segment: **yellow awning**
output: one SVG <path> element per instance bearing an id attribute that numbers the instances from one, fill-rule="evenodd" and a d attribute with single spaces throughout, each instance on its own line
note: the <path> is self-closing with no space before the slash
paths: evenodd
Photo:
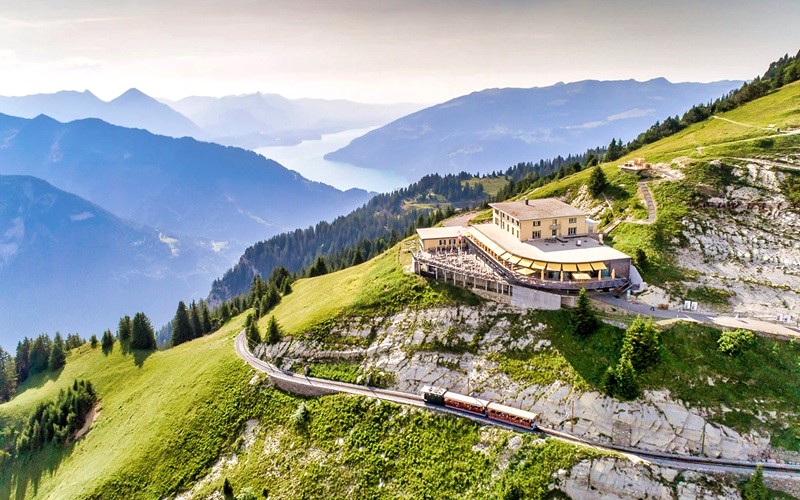
<path id="1" fill-rule="evenodd" d="M 521 260 L 521 258 L 517 256 L 513 255 L 511 257 L 506 260 L 512 264 L 518 264 Z"/>
<path id="2" fill-rule="evenodd" d="M 537 273 L 537 271 L 530 269 L 525 268 L 527 269 L 522 269 L 515 271 L 518 273 L 525 276 L 528 276 L 532 274 Z"/>
<path id="3" fill-rule="evenodd" d="M 549 271 L 561 271 L 561 267 L 562 268 L 561 264 L 551 263 L 547 263 L 546 270 Z"/>
<path id="4" fill-rule="evenodd" d="M 606 270 L 607 268 L 604 263 L 600 262 L 594 262 L 596 263 L 591 263 L 593 270 L 598 271 Z"/>
<path id="5" fill-rule="evenodd" d="M 580 280 L 590 280 L 591 278 L 592 277 L 588 274 L 584 273 L 575 273 L 572 275 L 573 279 Z"/>
<path id="6" fill-rule="evenodd" d="M 528 267 L 528 268 L 532 267 L 533 261 L 528 259 L 521 259 L 519 263 L 518 264 L 523 267 Z"/>
<path id="7" fill-rule="evenodd" d="M 578 264 L 577 266 L 579 271 L 584 272 L 590 272 L 593 270 L 591 264 L 585 263 L 587 264 Z"/>
<path id="8" fill-rule="evenodd" d="M 539 261 L 534 261 L 530 267 L 533 269 L 542 270 L 546 269 L 546 263 Z"/>
<path id="9" fill-rule="evenodd" d="M 499 259 L 503 260 L 507 260 L 512 257 L 512 254 L 508 253 L 509 252 L 505 252 L 500 255 L 499 254 Z"/>
<path id="10" fill-rule="evenodd" d="M 564 264 L 563 267 L 563 271 L 568 272 L 577 272 L 577 266 L 574 264 Z"/>

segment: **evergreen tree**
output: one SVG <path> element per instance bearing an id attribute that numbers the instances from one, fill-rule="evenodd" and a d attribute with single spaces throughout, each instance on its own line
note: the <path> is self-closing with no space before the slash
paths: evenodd
<path id="1" fill-rule="evenodd" d="M 226 477 L 223 484 L 222 492 L 224 500 L 234 500 L 234 493 L 233 488 L 227 477 Z"/>
<path id="2" fill-rule="evenodd" d="M 0 346 L 0 403 L 10 400 L 14 395 L 17 383 L 17 371 L 13 357 Z"/>
<path id="3" fill-rule="evenodd" d="M 149 350 L 156 349 L 156 343 L 154 330 L 149 319 L 144 312 L 137 312 L 132 319 L 131 342 L 130 346 L 134 349 Z"/>
<path id="4" fill-rule="evenodd" d="M 120 343 L 126 345 L 130 343 L 132 336 L 132 321 L 129 315 L 124 315 L 120 320 L 118 326 L 117 333 L 117 337 L 120 341 Z"/>
<path id="5" fill-rule="evenodd" d="M 90 345 L 92 349 L 96 348 L 98 344 L 98 339 L 96 335 L 97 334 L 92 334 L 90 338 Z"/>
<path id="6" fill-rule="evenodd" d="M 589 168 L 598 165 L 598 159 L 597 155 L 593 153 L 589 153 L 586 157 L 585 164 L 584 168 Z"/>
<path id="7" fill-rule="evenodd" d="M 30 357 L 31 341 L 27 336 L 23 340 L 18 342 L 16 351 L 15 362 L 17 377 L 17 383 L 21 383 L 29 377 L 30 373 Z"/>
<path id="8" fill-rule="evenodd" d="M 364 258 L 362 253 L 361 250 L 361 246 L 357 247 L 355 253 L 351 262 L 351 266 L 354 266 L 360 264 L 364 262 Z"/>
<path id="9" fill-rule="evenodd" d="M 625 332 L 621 353 L 622 357 L 629 359 L 635 369 L 640 372 L 645 370 L 653 366 L 658 363 L 660 356 L 660 337 L 659 332 L 650 318 L 646 320 L 640 316 L 637 317 Z"/>
<path id="10" fill-rule="evenodd" d="M 309 270 L 308 277 L 314 277 L 324 275 L 328 273 L 328 268 L 324 258 L 320 256 L 318 256 L 314 264 Z"/>
<path id="11" fill-rule="evenodd" d="M 283 284 L 281 291 L 282 295 L 285 295 L 283 296 L 289 295 L 292 291 L 292 284 L 289 280 L 285 280 Z"/>
<path id="12" fill-rule="evenodd" d="M 276 343 L 280 341 L 282 337 L 279 325 L 274 315 L 270 317 L 268 325 L 267 337 L 266 342 L 271 345 Z"/>
<path id="13" fill-rule="evenodd" d="M 207 305 L 205 301 L 201 300 L 200 304 L 201 310 L 201 319 L 202 331 L 204 335 L 209 333 L 212 331 L 213 327 L 211 319 L 211 315 Z"/>
<path id="14" fill-rule="evenodd" d="M 619 362 L 615 370 L 616 388 L 614 395 L 618 396 L 623 399 L 635 399 L 638 395 L 639 392 L 638 385 L 636 378 L 636 372 L 630 360 L 626 357 L 622 357 Z"/>
<path id="15" fill-rule="evenodd" d="M 598 320 L 594 309 L 584 288 L 582 288 L 579 293 L 577 304 L 572 313 L 574 328 L 574 333 L 581 338 L 586 338 L 592 334 L 598 328 Z"/>
<path id="16" fill-rule="evenodd" d="M 245 335 L 249 348 L 252 349 L 262 341 L 260 331 L 259 333 L 257 322 L 253 314 L 249 314 L 246 321 Z"/>
<path id="17" fill-rule="evenodd" d="M 33 340 L 31 347 L 30 360 L 30 373 L 33 374 L 40 372 L 48 368 L 51 348 L 51 341 L 46 334 L 41 334 Z"/>
<path id="18" fill-rule="evenodd" d="M 176 313 L 172 321 L 172 345 L 176 346 L 193 339 L 193 333 L 191 328 L 190 321 L 186 306 L 183 301 L 179 301 Z"/>
<path id="19" fill-rule="evenodd" d="M 623 143 L 621 139 L 618 142 L 616 139 L 612 139 L 603 157 L 603 162 L 611 162 L 616 160 L 620 158 L 623 154 Z"/>
<path id="20" fill-rule="evenodd" d="M 190 308 L 190 323 L 192 331 L 192 338 L 200 338 L 203 334 L 202 323 L 200 316 L 200 312 L 196 302 L 192 301 Z"/>
<path id="21" fill-rule="evenodd" d="M 48 366 L 51 371 L 55 371 L 63 367 L 66 361 L 65 352 L 65 345 L 60 333 L 56 331 L 55 337 L 52 343 L 52 347 L 49 356 Z"/>
<path id="22" fill-rule="evenodd" d="M 108 329 L 103 332 L 101 343 L 101 347 L 104 352 L 108 352 L 112 349 L 114 342 L 114 337 L 112 332 Z"/>
<path id="23" fill-rule="evenodd" d="M 598 165 L 592 169 L 587 185 L 589 193 L 595 198 L 599 197 L 607 187 L 608 183 L 602 168 Z"/>
<path id="24" fill-rule="evenodd" d="M 757 465 L 754 474 L 749 479 L 743 490 L 742 495 L 743 500 L 769 500 L 770 495 L 764 483 L 762 465 Z"/>

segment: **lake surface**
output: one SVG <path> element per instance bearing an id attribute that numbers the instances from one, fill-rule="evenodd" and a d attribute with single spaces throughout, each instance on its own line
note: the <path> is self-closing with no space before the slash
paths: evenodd
<path id="1" fill-rule="evenodd" d="M 354 139 L 376 128 L 354 129 L 336 133 L 322 135 L 320 140 L 307 140 L 293 146 L 279 146 L 259 148 L 254 151 L 300 173 L 308 179 L 325 183 L 342 190 L 357 188 L 378 192 L 389 192 L 395 189 L 407 186 L 410 182 L 402 175 L 388 171 L 358 167 L 349 164 L 324 160 L 324 155 L 347 145 Z"/>

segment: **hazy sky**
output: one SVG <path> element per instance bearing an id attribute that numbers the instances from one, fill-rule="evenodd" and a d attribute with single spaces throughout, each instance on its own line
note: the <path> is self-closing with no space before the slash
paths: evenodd
<path id="1" fill-rule="evenodd" d="M 190 95 L 219 95 L 260 91 L 295 97 L 330 97 L 376 102 L 408 101 L 434 102 L 488 87 L 528 87 L 585 79 L 646 79 L 663 76 L 673 81 L 709 81 L 723 79 L 748 79 L 762 72 L 768 63 L 787 52 L 794 54 L 800 49 L 800 0 L 657 1 L 653 0 L 518 1 L 428 0 L 225 0 L 1 0 L 0 15 L 0 95 L 18 95 L 67 89 L 89 89 L 108 99 L 133 86 L 153 95 L 174 98 Z"/>

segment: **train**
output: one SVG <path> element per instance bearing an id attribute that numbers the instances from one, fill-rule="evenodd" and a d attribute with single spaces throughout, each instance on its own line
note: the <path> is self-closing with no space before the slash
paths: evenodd
<path id="1" fill-rule="evenodd" d="M 443 406 L 484 417 L 529 430 L 537 429 L 538 414 L 494 402 L 456 393 L 443 388 L 431 386 L 424 386 L 421 391 L 424 401 L 433 405 Z"/>

